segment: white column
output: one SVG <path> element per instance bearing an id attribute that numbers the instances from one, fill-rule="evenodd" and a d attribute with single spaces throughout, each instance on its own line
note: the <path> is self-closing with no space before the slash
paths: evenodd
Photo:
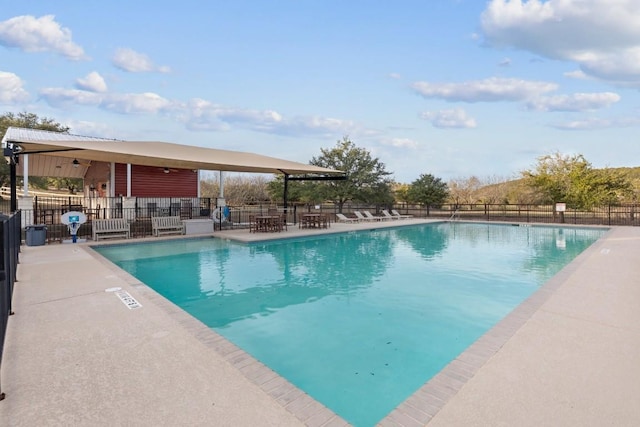
<path id="1" fill-rule="evenodd" d="M 219 183 L 220 181 L 219 190 L 219 195 L 217 199 L 216 204 L 218 207 L 226 206 L 226 202 L 224 196 L 224 178 L 223 171 L 219 171 Z"/>
<path id="2" fill-rule="evenodd" d="M 27 197 L 29 195 L 28 184 L 29 177 L 28 172 L 28 161 L 29 157 L 26 153 L 23 157 L 23 196 Z"/>

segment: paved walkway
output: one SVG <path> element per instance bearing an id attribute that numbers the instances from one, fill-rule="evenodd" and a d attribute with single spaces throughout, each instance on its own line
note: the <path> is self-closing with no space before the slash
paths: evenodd
<path id="1" fill-rule="evenodd" d="M 345 425 L 344 421 L 256 363 L 138 281 L 86 249 L 85 245 L 51 245 L 23 248 L 14 297 L 15 314 L 10 318 L 2 366 L 2 389 L 8 397 L 0 403 L 0 424 L 10 426 L 201 426 L 256 426 Z M 523 306 L 517 321 L 507 320 L 513 327 L 502 327 L 504 342 L 485 351 L 485 359 L 464 378 L 435 379 L 433 384 L 435 395 L 426 388 L 416 407 L 410 402 L 383 421 L 382 425 L 477 426 L 635 426 L 640 424 L 640 329 L 640 228 L 615 228 L 572 263 Z M 143 305 L 138 309 L 128 309 L 115 292 L 104 292 L 117 286 Z M 275 236 L 244 231 L 226 231 L 218 234 L 245 240 Z M 329 233 L 391 224 L 332 224 Z M 291 228 L 281 236 L 323 232 Z M 476 360 L 471 352 L 466 354 L 466 360 Z"/>

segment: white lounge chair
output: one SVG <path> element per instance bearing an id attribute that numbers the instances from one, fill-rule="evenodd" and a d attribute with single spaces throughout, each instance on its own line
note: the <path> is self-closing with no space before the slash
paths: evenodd
<path id="1" fill-rule="evenodd" d="M 337 220 L 338 222 L 351 223 L 360 221 L 359 218 L 355 218 L 347 217 L 343 214 L 342 213 L 338 213 L 336 214 Z"/>
<path id="2" fill-rule="evenodd" d="M 359 211 L 354 211 L 354 213 L 356 216 L 360 221 L 364 221 L 367 222 L 371 220 L 365 216 Z"/>
<path id="3" fill-rule="evenodd" d="M 378 221 L 385 220 L 386 218 L 379 216 L 375 216 L 369 211 L 363 211 L 364 214 L 367 219 L 373 221 Z"/>
<path id="4" fill-rule="evenodd" d="M 388 210 L 383 210 L 381 211 L 384 216 L 384 218 L 393 220 L 397 220 L 401 218 L 395 215 L 390 214 Z"/>
<path id="5" fill-rule="evenodd" d="M 407 215 L 409 214 L 404 215 L 399 213 L 397 210 L 393 209 L 391 211 L 392 215 L 395 215 L 398 219 L 402 219 L 411 218 L 414 216 L 412 215 Z"/>

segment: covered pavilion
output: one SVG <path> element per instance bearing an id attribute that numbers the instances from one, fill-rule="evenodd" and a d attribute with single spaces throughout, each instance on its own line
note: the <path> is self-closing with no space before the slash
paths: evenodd
<path id="1" fill-rule="evenodd" d="M 287 186 L 289 180 L 327 180 L 346 179 L 345 172 L 252 153 L 209 148 L 156 141 L 130 141 L 82 136 L 64 133 L 22 128 L 9 127 L 2 140 L 4 156 L 9 158 L 11 179 L 11 211 L 17 211 L 16 176 L 23 176 L 26 183 L 30 174 L 34 176 L 51 176 L 75 178 L 83 178 L 92 162 L 110 162 L 113 168 L 116 163 L 128 164 L 128 188 L 130 189 L 130 165 L 156 166 L 155 167 L 213 171 L 284 174 L 284 205 L 287 209 Z M 61 158 L 68 159 L 63 163 L 59 162 Z M 223 198 L 221 181 L 221 198 Z"/>

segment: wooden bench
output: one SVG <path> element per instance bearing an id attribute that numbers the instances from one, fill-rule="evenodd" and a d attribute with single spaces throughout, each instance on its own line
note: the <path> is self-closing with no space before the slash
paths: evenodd
<path id="1" fill-rule="evenodd" d="M 183 222 L 179 216 L 162 216 L 160 217 L 152 217 L 152 234 L 157 237 L 162 234 L 172 234 L 174 233 L 185 234 L 185 226 Z"/>
<path id="2" fill-rule="evenodd" d="M 122 218 L 112 218 L 108 219 L 92 219 L 92 237 L 94 241 L 98 241 L 99 239 L 112 238 L 130 238 L 130 225 L 126 219 Z"/>

